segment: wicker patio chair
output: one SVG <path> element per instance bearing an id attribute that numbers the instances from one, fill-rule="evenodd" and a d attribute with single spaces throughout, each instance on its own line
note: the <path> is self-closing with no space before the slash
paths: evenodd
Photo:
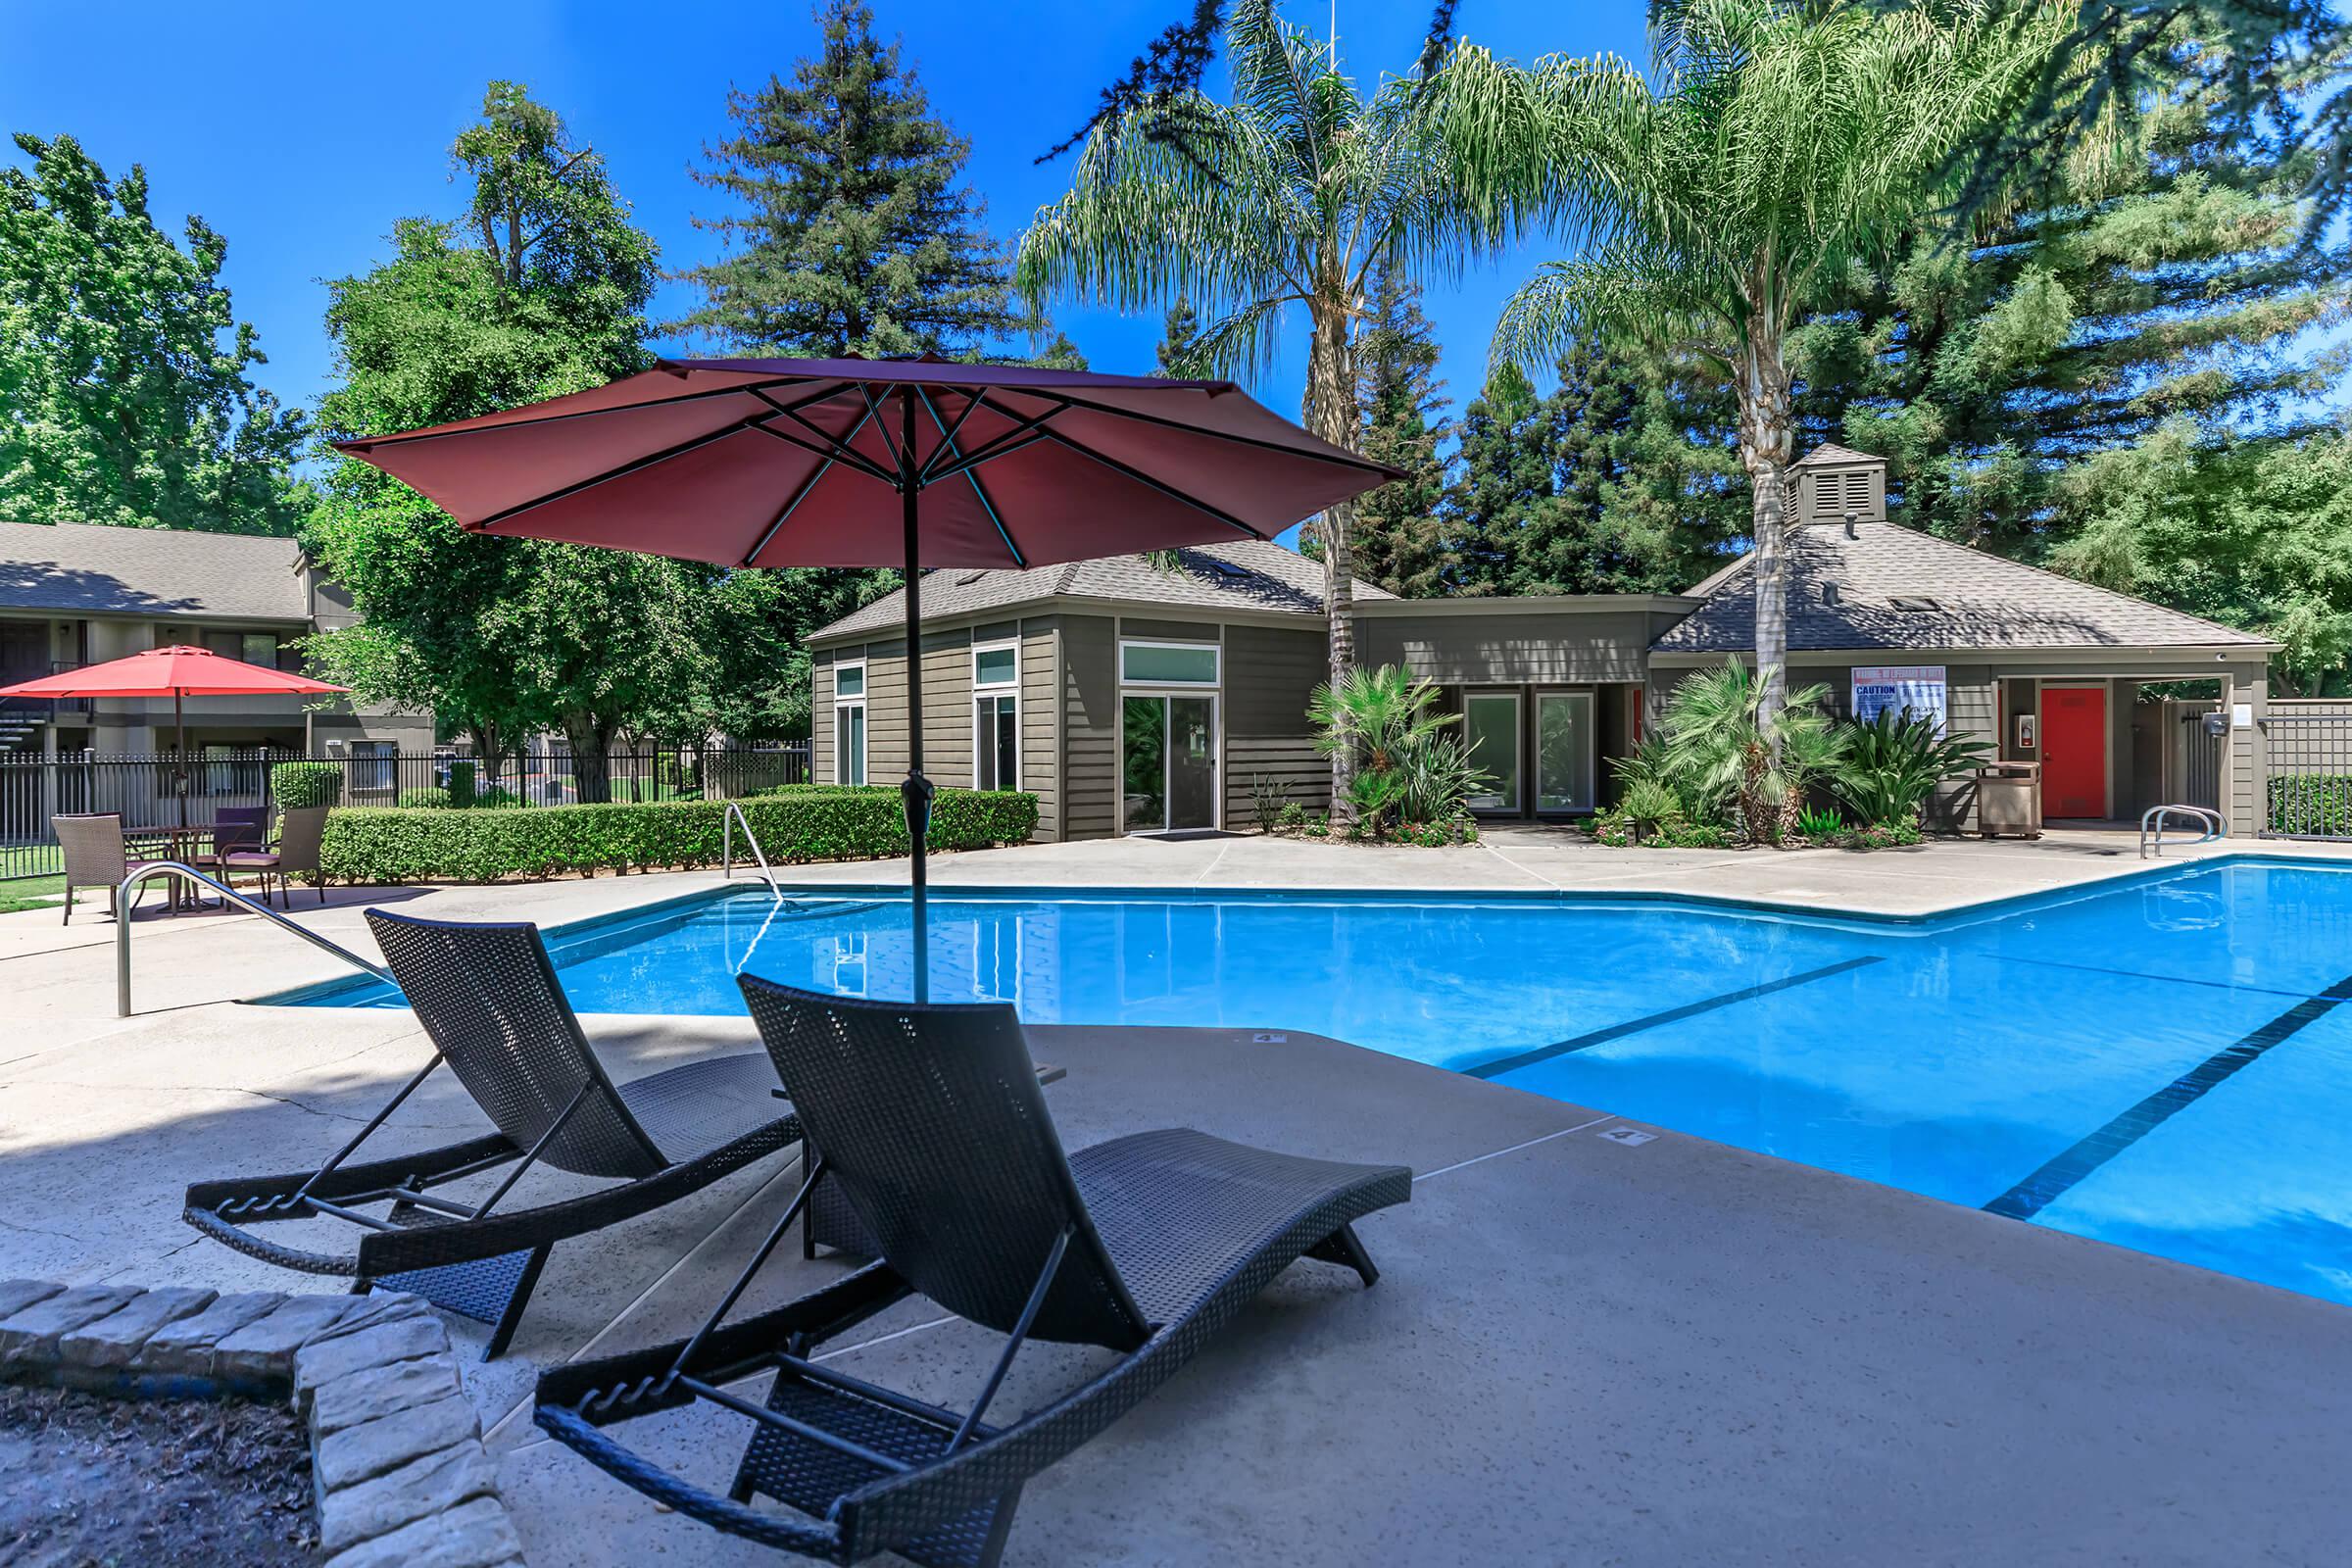
<path id="1" fill-rule="evenodd" d="M 224 881 L 240 873 L 259 875 L 266 903 L 272 880 L 276 882 L 282 906 L 291 907 L 291 878 L 297 874 L 319 873 L 323 832 L 328 807 L 289 808 L 281 818 L 277 848 L 233 849 L 221 857 L 220 868 Z M 317 881 L 318 900 L 323 905 L 325 888 L 322 875 Z"/>
<path id="2" fill-rule="evenodd" d="M 437 1052 L 348 1143 L 317 1171 L 201 1183 L 188 1188 L 183 1218 L 196 1229 L 243 1252 L 289 1269 L 353 1278 L 355 1292 L 376 1286 L 416 1292 L 448 1310 L 495 1325 L 484 1360 L 505 1351 L 554 1243 L 594 1232 L 687 1196 L 752 1161 L 800 1141 L 799 1119 L 776 1098 L 777 1078 L 758 1052 L 695 1061 L 620 1085 L 611 1080 L 557 981 L 537 927 L 526 923 L 472 924 L 433 921 L 369 910 L 367 915 L 389 966 Z M 430 1152 L 345 1162 L 444 1060 L 498 1131 Z M 248 1227 L 323 1215 L 358 1230 L 356 1251 L 319 1252 L 279 1245 Z M 616 1185 L 502 1213 L 496 1209 L 529 1168 L 539 1164 Z M 511 1164 L 514 1167 L 478 1202 L 458 1201 L 432 1189 Z M 378 1202 L 390 1205 L 381 1216 L 362 1211 Z"/>
<path id="3" fill-rule="evenodd" d="M 120 884 L 135 869 L 164 862 L 151 858 L 132 858 L 127 855 L 121 814 L 111 813 L 63 813 L 52 815 L 51 822 L 62 851 L 65 877 L 64 923 L 70 925 L 75 888 L 105 886 L 109 891 L 109 913 L 120 920 L 123 912 L 118 907 Z M 134 896 L 133 910 L 148 889 L 143 883 Z"/>
<path id="4" fill-rule="evenodd" d="M 927 1568 L 990 1568 L 1001 1555 L 1022 1485 L 1108 1426 L 1215 1338 L 1275 1276 L 1301 1255 L 1348 1265 L 1371 1286 L 1378 1274 L 1351 1227 L 1358 1217 L 1410 1199 L 1409 1169 L 1301 1159 L 1177 1128 L 1122 1137 L 1065 1155 L 1043 1100 L 1017 1016 L 1009 1005 L 920 1005 L 837 999 L 742 977 L 751 1011 L 819 1152 L 800 1194 L 702 1330 L 684 1342 L 542 1372 L 534 1419 L 546 1431 L 635 1490 L 717 1529 L 779 1548 L 845 1564 L 887 1549 Z M 820 1346 L 914 1294 L 1007 1339 L 968 1412 L 906 1396 L 811 1359 Z M 818 1181 L 836 1181 L 879 1245 L 881 1260 L 778 1309 L 721 1326 Z M 751 1441 L 725 1497 L 663 1470 L 609 1436 L 607 1426 L 702 1399 L 753 1422 Z M 982 1421 L 1021 1344 L 1031 1339 L 1100 1347 L 1119 1354 L 1086 1381 L 1000 1427 Z M 772 1368 L 774 1380 L 762 1403 L 727 1387 Z M 782 1511 L 751 1506 L 759 1494 L 784 1503 Z"/>

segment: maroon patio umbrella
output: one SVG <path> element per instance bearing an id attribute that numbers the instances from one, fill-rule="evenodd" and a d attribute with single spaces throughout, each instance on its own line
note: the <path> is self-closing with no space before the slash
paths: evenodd
<path id="1" fill-rule="evenodd" d="M 417 489 L 471 531 L 581 543 L 735 566 L 901 566 L 906 572 L 910 765 L 902 789 L 910 833 L 917 1001 L 926 994 L 925 848 L 932 787 L 921 772 L 920 567 L 1023 567 L 1242 538 L 1267 539 L 1306 517 L 1398 475 L 1396 471 L 1321 441 L 1224 381 L 1186 381 L 925 360 L 672 361 L 599 388 L 473 419 L 338 446 Z"/>

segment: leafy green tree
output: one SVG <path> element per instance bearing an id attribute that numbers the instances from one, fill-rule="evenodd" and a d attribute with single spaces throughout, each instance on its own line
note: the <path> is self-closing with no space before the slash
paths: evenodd
<path id="1" fill-rule="evenodd" d="M 479 756 L 495 760 L 538 728 L 562 728 L 571 747 L 580 798 L 606 798 L 605 750 L 623 729 L 686 726 L 684 705 L 708 690 L 710 676 L 699 630 L 708 573 L 664 559 L 527 540 L 467 535 L 422 497 L 365 463 L 336 461 L 305 537 L 367 616 L 364 625 L 312 639 L 314 654 L 366 699 L 430 709 L 470 733 Z M 514 83 L 492 83 L 481 120 L 454 144 L 453 164 L 469 190 L 463 223 L 412 219 L 395 225 L 393 257 L 370 272 L 331 282 L 327 326 L 337 345 L 344 382 L 320 403 L 320 432 L 330 440 L 381 434 L 474 416 L 592 386 L 649 364 L 642 312 L 655 280 L 655 250 L 612 189 L 601 156 L 571 140 L 560 119 Z"/>
<path id="2" fill-rule="evenodd" d="M 1890 251 L 1945 196 L 1955 156 L 2024 99 L 2065 26 L 2061 8 L 2029 9 L 2002 24 L 1968 0 L 1934 8 L 1823 7 L 1790 0 L 1672 0 L 1653 9 L 1654 66 L 1645 74 L 1614 58 L 1545 61 L 1527 71 L 1464 46 L 1450 63 L 1448 137 L 1474 199 L 1546 211 L 1581 247 L 1577 259 L 1550 264 L 1510 302 L 1496 335 L 1498 357 L 1541 362 L 1580 338 L 1632 343 L 1704 367 L 1735 392 L 1740 458 L 1751 479 L 1758 664 L 1766 718 L 1782 706 L 1786 645 L 1785 495 L 1796 428 L 1788 339 L 1822 282 Z"/>
<path id="3" fill-rule="evenodd" d="M 112 179 L 72 136 L 46 140 L 20 132 L 14 139 L 29 166 L 0 169 L 0 517 L 35 522 L 72 521 L 271 534 L 292 533 L 309 502 L 291 467 L 305 438 L 305 420 L 250 379 L 265 362 L 253 325 L 236 319 L 221 275 L 227 241 L 196 216 L 186 220 L 184 249 L 156 225 L 143 168 Z"/>
<path id="4" fill-rule="evenodd" d="M 1232 102 L 1219 102 L 1191 86 L 1170 86 L 1098 122 L 1079 152 L 1069 193 L 1041 211 L 1020 242 L 1017 277 L 1034 299 L 1055 294 L 1096 299 L 1126 311 L 1162 308 L 1184 298 L 1209 318 L 1194 360 L 1212 374 L 1245 374 L 1273 360 L 1294 305 L 1306 317 L 1308 346 L 1304 423 L 1324 440 L 1354 450 L 1361 443 L 1356 338 L 1376 272 L 1390 265 L 1408 280 L 1456 264 L 1500 228 L 1499 202 L 1476 207 L 1446 157 L 1444 96 L 1413 82 L 1392 81 L 1367 98 L 1337 67 L 1325 43 L 1280 20 L 1271 0 L 1235 0 L 1226 28 Z M 1323 554 L 1334 682 L 1352 664 L 1355 506 L 1333 507 L 1314 526 Z M 1333 800 L 1347 802 L 1350 753 L 1333 754 Z"/>
<path id="5" fill-rule="evenodd" d="M 815 357 L 939 355 L 962 359 L 1042 326 L 1008 286 L 1008 258 L 984 230 L 985 204 L 961 179 L 970 144 L 931 111 L 928 97 L 897 42 L 881 42 L 863 0 L 826 0 L 816 15 L 823 33 L 820 53 L 797 63 L 791 82 L 775 76 L 755 91 L 731 93 L 728 109 L 736 133 L 708 151 L 697 181 L 728 198 L 734 210 L 696 224 L 720 236 L 727 252 L 718 260 L 675 274 L 700 289 L 705 301 L 669 329 L 712 336 L 735 350 Z"/>
<path id="6" fill-rule="evenodd" d="M 1492 368 L 1484 391 L 1465 408 L 1457 451 L 1458 474 L 1448 508 L 1458 559 L 1460 591 L 1469 594 L 1512 594 L 1527 541 L 1546 524 L 1558 482 L 1549 436 L 1549 408 L 1518 367 L 1505 363 Z"/>
<path id="7" fill-rule="evenodd" d="M 1407 473 L 1364 496 L 1357 508 L 1357 575 L 1404 597 L 1426 597 L 1448 591 L 1455 563 L 1444 511 L 1449 475 L 1439 448 L 1450 430 L 1443 382 L 1435 375 L 1441 352 L 1420 303 L 1422 289 L 1391 266 L 1378 270 L 1356 345 L 1364 455 Z"/>

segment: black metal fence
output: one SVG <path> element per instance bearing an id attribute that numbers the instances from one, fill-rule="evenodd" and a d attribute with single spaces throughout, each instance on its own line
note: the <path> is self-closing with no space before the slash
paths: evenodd
<path id="1" fill-rule="evenodd" d="M 490 760 L 445 751 L 402 753 L 362 742 L 347 750 L 310 757 L 287 751 L 208 749 L 185 760 L 185 822 L 203 826 L 222 808 L 271 806 L 271 767 L 288 760 L 329 763 L 341 770 L 343 805 L 460 804 L 467 795 L 478 808 L 576 804 L 598 792 L 568 752 L 532 752 Z M 116 756 L 75 752 L 53 759 L 0 753 L 0 880 L 53 874 L 61 868 L 51 817 L 62 812 L 118 812 L 131 830 L 180 825 L 182 763 L 175 756 Z M 656 748 L 609 753 L 605 760 L 604 797 L 617 802 L 744 797 L 780 784 L 809 781 L 809 746 L 803 742 L 768 748 Z"/>
<path id="2" fill-rule="evenodd" d="M 2314 704 L 2302 710 L 2283 710 L 2275 703 L 2262 724 L 2268 772 L 2262 836 L 2340 840 L 2352 839 L 2352 712 L 2341 704 Z"/>

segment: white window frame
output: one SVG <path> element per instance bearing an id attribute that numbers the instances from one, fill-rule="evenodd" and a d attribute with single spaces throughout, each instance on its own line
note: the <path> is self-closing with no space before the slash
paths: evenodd
<path id="1" fill-rule="evenodd" d="M 1523 692 L 1517 687 L 1465 688 L 1463 700 L 1464 732 L 1467 739 L 1469 709 L 1474 700 L 1507 700 L 1512 706 L 1512 730 L 1515 751 L 1511 795 L 1506 799 L 1486 794 L 1475 799 L 1496 799 L 1500 804 L 1490 806 L 1471 805 L 1469 809 L 1478 814 L 1517 815 L 1521 813 L 1528 783 L 1529 762 L 1526 728 L 1527 711 Z"/>
<path id="2" fill-rule="evenodd" d="M 843 786 L 850 782 L 845 776 L 841 734 L 841 710 L 854 708 L 863 710 L 867 709 L 867 695 L 870 691 L 870 675 L 865 658 L 838 660 L 833 663 L 833 728 L 834 785 Z M 866 783 L 870 741 L 870 711 L 865 711 L 858 727 L 858 784 Z M 839 678 L 841 670 L 856 668 L 860 674 L 860 690 L 856 696 L 844 697 L 840 694 Z"/>
<path id="3" fill-rule="evenodd" d="M 1013 705 L 1013 764 L 1011 781 L 998 780 L 997 790 L 1021 788 L 1023 759 L 1020 644 L 1018 637 L 973 643 L 971 650 L 971 682 L 973 698 L 973 734 L 972 788 L 981 789 L 984 734 L 977 705 L 984 698 L 995 700 L 1011 697 Z M 982 684 L 979 674 L 979 658 L 982 653 L 1010 651 L 1013 656 L 1013 672 L 1010 680 Z"/>
<path id="4" fill-rule="evenodd" d="M 1119 639 L 1117 671 L 1121 690 L 1132 688 L 1140 692 L 1218 692 L 1222 686 L 1222 643 L 1157 639 L 1123 638 Z M 1126 674 L 1126 653 L 1130 648 L 1175 650 L 1189 652 L 1209 652 L 1212 662 L 1212 677 L 1205 681 L 1152 679 L 1130 679 Z"/>

